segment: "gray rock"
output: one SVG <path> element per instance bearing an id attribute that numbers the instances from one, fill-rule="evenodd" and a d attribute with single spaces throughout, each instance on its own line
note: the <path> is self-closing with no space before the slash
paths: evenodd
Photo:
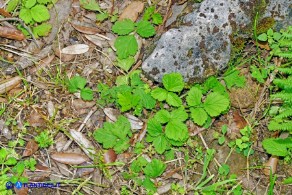
<path id="1" fill-rule="evenodd" d="M 253 11 L 258 5 L 256 4 L 257 0 L 234 0 L 230 1 L 222 0 L 204 0 L 201 4 L 198 10 L 185 16 L 184 21 L 192 24 L 189 26 L 182 26 L 176 29 L 171 29 L 164 33 L 159 40 L 156 47 L 150 56 L 143 62 L 142 67 L 145 74 L 156 81 L 160 82 L 164 74 L 174 72 L 178 72 L 182 74 L 186 82 L 199 81 L 225 68 L 230 58 L 231 48 L 231 42 L 229 37 L 233 32 L 242 28 L 251 23 L 254 15 Z M 287 21 L 290 22 L 289 17 L 289 12 L 291 16 L 291 9 L 287 0 L 273 0 L 266 7 L 265 17 L 277 14 L 274 20 L 281 20 L 288 17 Z M 277 10 L 274 10 L 276 5 Z"/>

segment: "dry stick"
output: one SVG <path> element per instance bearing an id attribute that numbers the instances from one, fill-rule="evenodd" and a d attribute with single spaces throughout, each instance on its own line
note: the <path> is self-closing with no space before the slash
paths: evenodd
<path id="1" fill-rule="evenodd" d="M 91 116 L 97 109 L 95 106 L 88 114 L 85 118 L 83 122 L 80 126 L 78 130 L 76 130 L 80 132 L 83 128 Z M 62 150 L 64 151 L 68 149 L 71 144 L 73 140 L 71 138 L 70 141 L 69 139 L 65 145 Z"/>
<path id="2" fill-rule="evenodd" d="M 0 22 L 3 21 L 16 21 L 20 22 L 22 26 L 26 29 L 33 39 L 33 40 L 37 46 L 39 49 L 40 47 L 37 42 L 35 37 L 32 32 L 30 28 L 27 26 L 25 24 L 21 19 L 17 18 L 0 18 Z"/>
<path id="3" fill-rule="evenodd" d="M 204 139 L 201 133 L 198 133 L 198 134 L 202 141 L 206 149 L 210 149 L 209 148 Z M 214 156 L 214 160 L 219 167 L 221 167 L 221 165 Z"/>

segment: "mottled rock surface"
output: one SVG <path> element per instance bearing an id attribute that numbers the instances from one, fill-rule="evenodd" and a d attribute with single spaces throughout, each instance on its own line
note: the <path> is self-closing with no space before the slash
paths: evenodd
<path id="1" fill-rule="evenodd" d="M 171 29 L 164 33 L 159 40 L 156 47 L 150 56 L 142 63 L 142 68 L 145 74 L 156 81 L 160 82 L 164 74 L 175 72 L 179 72 L 183 75 L 186 82 L 198 81 L 217 72 L 225 68 L 230 58 L 231 50 L 231 45 L 230 36 L 233 32 L 241 29 L 252 23 L 256 8 L 258 7 L 257 0 L 234 0 L 230 1 L 222 0 L 204 0 L 201 4 L 198 10 L 185 16 L 184 23 L 191 23 L 191 25 L 182 26 L 176 29 Z M 284 0 L 273 0 L 265 6 L 266 11 L 263 17 L 274 17 L 275 20 L 285 20 L 284 25 L 291 24 L 291 2 Z"/>

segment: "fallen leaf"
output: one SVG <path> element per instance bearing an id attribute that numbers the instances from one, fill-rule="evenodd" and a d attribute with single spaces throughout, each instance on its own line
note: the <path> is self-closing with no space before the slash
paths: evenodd
<path id="1" fill-rule="evenodd" d="M 96 27 L 91 26 L 91 24 L 87 23 L 82 23 L 77 21 L 73 21 L 71 24 L 73 27 L 74 28 L 78 31 L 82 33 L 92 35 L 98 33 L 99 33 L 102 31 Z"/>
<path id="2" fill-rule="evenodd" d="M 82 163 L 81 166 L 86 166 L 82 168 L 78 168 L 76 172 L 76 176 L 78 177 L 82 177 L 88 175 L 94 171 L 95 169 L 91 167 L 85 167 L 88 166 L 92 166 L 93 164 L 89 162 L 84 162 L 86 163 Z"/>
<path id="3" fill-rule="evenodd" d="M 271 156 L 267 162 L 262 165 L 266 168 L 263 169 L 263 173 L 267 176 L 271 175 L 270 174 L 270 170 L 271 170 L 271 174 L 275 174 L 277 167 L 277 163 L 278 165 L 279 158 L 275 156 Z"/>
<path id="4" fill-rule="evenodd" d="M 73 129 L 71 129 L 69 130 L 71 137 L 72 135 L 73 140 L 77 143 L 86 154 L 89 158 L 94 159 L 94 154 L 96 153 L 93 145 L 91 142 L 92 141 L 89 141 L 85 135 L 80 132 Z"/>
<path id="5" fill-rule="evenodd" d="M 73 55 L 86 53 L 89 49 L 89 46 L 85 44 L 74 44 L 76 45 L 71 45 L 62 49 L 61 52 L 63 54 L 69 54 Z"/>
<path id="6" fill-rule="evenodd" d="M 66 62 L 68 62 L 74 59 L 75 57 L 75 55 L 66 54 L 62 54 L 58 48 L 54 49 L 54 52 L 57 57 L 61 59 L 61 61 Z"/>
<path id="7" fill-rule="evenodd" d="M 125 115 L 128 119 L 131 125 L 131 129 L 136 130 L 142 129 L 142 128 L 144 124 L 141 120 L 134 116 L 128 113 L 125 114 Z"/>
<path id="8" fill-rule="evenodd" d="M 122 20 L 127 18 L 133 20 L 131 21 L 136 21 L 139 15 L 144 9 L 144 3 L 140 1 L 134 1 L 130 3 L 123 11 L 119 18 L 119 20 Z"/>
<path id="9" fill-rule="evenodd" d="M 12 89 L 16 86 L 20 84 L 21 82 L 21 77 L 17 76 L 15 77 L 1 81 L 0 82 L 0 94 L 2 94 Z"/>
<path id="10" fill-rule="evenodd" d="M 106 152 L 105 152 L 103 156 L 104 156 L 104 161 L 107 165 L 107 163 L 112 163 L 116 161 L 117 157 L 117 155 L 113 149 L 110 149 Z"/>
<path id="11" fill-rule="evenodd" d="M 97 35 L 85 35 L 85 39 L 86 38 L 91 42 L 97 46 L 102 48 L 103 47 L 109 46 L 107 45 L 109 44 L 106 40 L 110 39 L 109 38 L 105 39 L 107 38 L 103 38 Z"/>
<path id="12" fill-rule="evenodd" d="M 72 165 L 77 165 L 88 161 L 89 160 L 88 157 L 82 154 L 74 153 L 69 153 L 57 152 L 52 154 L 51 153 L 51 158 L 56 161 L 62 163 Z"/>
<path id="13" fill-rule="evenodd" d="M 0 8 L 0 15 L 4 16 L 5 17 L 12 17 L 11 14 L 4 9 L 2 8 Z"/>
<path id="14" fill-rule="evenodd" d="M 236 124 L 237 128 L 242 129 L 247 125 L 247 121 L 241 116 L 238 110 L 237 110 L 233 112 L 233 119 Z"/>
<path id="15" fill-rule="evenodd" d="M 106 116 L 113 122 L 117 121 L 117 118 L 120 114 L 119 110 L 111 108 L 104 108 L 103 110 Z"/>
<path id="16" fill-rule="evenodd" d="M 24 40 L 25 38 L 25 37 L 21 31 L 17 29 L 12 28 L 3 26 L 0 26 L 0 37 L 2 37 L 15 40 L 20 41 Z"/>
<path id="17" fill-rule="evenodd" d="M 55 56 L 53 55 L 51 55 L 47 57 L 39 61 L 39 62 L 38 66 L 34 67 L 29 70 L 30 74 L 32 74 L 38 71 L 38 70 L 45 69 L 43 68 L 48 67 L 53 60 Z"/>
<path id="18" fill-rule="evenodd" d="M 28 141 L 25 149 L 22 156 L 25 157 L 30 156 L 35 153 L 38 149 L 38 144 L 33 140 L 35 139 L 32 139 Z"/>
<path id="19" fill-rule="evenodd" d="M 95 105 L 95 101 L 84 101 L 81 99 L 75 99 L 72 101 L 72 105 L 78 112 L 78 110 L 86 108 L 90 108 L 94 106 Z"/>
<path id="20" fill-rule="evenodd" d="M 45 121 L 39 112 L 34 109 L 33 109 L 29 116 L 28 120 L 29 124 L 33 127 L 40 127 L 45 125 Z"/>

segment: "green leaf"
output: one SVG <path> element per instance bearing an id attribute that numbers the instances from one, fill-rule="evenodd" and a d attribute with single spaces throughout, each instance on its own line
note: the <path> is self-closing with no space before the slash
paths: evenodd
<path id="1" fill-rule="evenodd" d="M 144 187 L 146 187 L 144 188 L 152 192 L 156 192 L 157 190 L 155 184 L 150 180 L 151 179 L 147 177 L 143 180 L 142 185 Z"/>
<path id="2" fill-rule="evenodd" d="M 172 111 L 170 115 L 170 117 L 172 121 L 175 120 L 182 121 L 182 122 L 186 120 L 188 117 L 188 115 L 185 110 L 183 106 L 179 107 L 179 108 Z"/>
<path id="3" fill-rule="evenodd" d="M 223 136 L 222 136 L 218 138 L 218 143 L 219 145 L 223 145 L 225 141 L 225 137 Z"/>
<path id="4" fill-rule="evenodd" d="M 174 150 L 171 149 L 171 150 L 165 152 L 165 160 L 170 161 L 170 160 L 174 160 L 175 157 Z"/>
<path id="5" fill-rule="evenodd" d="M 250 65 L 251 73 L 252 77 L 256 79 L 257 79 L 258 82 L 263 83 L 266 81 L 263 79 L 267 78 L 267 74 L 266 70 L 261 71 L 260 69 L 253 65 L 251 67 Z"/>
<path id="6" fill-rule="evenodd" d="M 187 140 L 189 136 L 188 132 L 188 128 L 187 127 L 184 123 L 177 120 L 173 120 L 175 121 L 171 121 L 166 125 L 165 129 L 165 133 L 167 137 L 167 138 L 171 139 L 175 141 L 182 141 L 182 142 Z"/>
<path id="7" fill-rule="evenodd" d="M 41 22 L 46 21 L 50 19 L 50 15 L 48 9 L 43 5 L 37 5 L 32 8 L 31 9 L 31 15 L 34 21 L 35 20 L 37 22 Z"/>
<path id="8" fill-rule="evenodd" d="M 136 38 L 135 39 L 134 35 L 128 35 L 126 36 L 119 36 L 115 41 L 114 45 L 117 50 L 117 52 L 118 58 L 123 59 L 128 58 L 130 56 L 134 56 L 136 53 L 138 49 L 138 44 Z"/>
<path id="9" fill-rule="evenodd" d="M 245 84 L 245 78 L 246 77 L 238 75 L 241 73 L 237 70 L 233 70 L 235 71 L 232 71 L 232 73 L 230 73 L 225 76 L 224 75 L 224 80 L 228 89 L 229 89 L 234 86 L 241 87 L 243 87 Z"/>
<path id="10" fill-rule="evenodd" d="M 168 93 L 166 90 L 158 87 L 159 88 L 154 88 L 156 89 L 152 90 L 151 94 L 153 98 L 157 99 L 158 101 L 162 101 L 166 100 Z"/>
<path id="11" fill-rule="evenodd" d="M 143 16 L 143 20 L 147 20 L 146 21 L 150 20 L 151 17 L 155 10 L 155 7 L 153 6 L 149 6 L 151 7 L 146 8 L 145 12 Z"/>
<path id="12" fill-rule="evenodd" d="M 129 81 L 129 76 L 127 75 L 120 75 L 117 77 L 116 78 L 115 84 L 118 86 L 124 85 L 128 85 Z"/>
<path id="13" fill-rule="evenodd" d="M 191 114 L 191 116 L 194 122 L 200 126 L 204 125 L 207 120 L 208 116 L 204 109 L 202 108 L 190 108 Z"/>
<path id="14" fill-rule="evenodd" d="M 18 4 L 19 4 L 19 0 L 10 0 L 7 5 L 6 9 L 9 13 L 10 12 L 14 11 Z"/>
<path id="15" fill-rule="evenodd" d="M 156 151 L 157 151 L 158 154 L 162 154 L 163 152 L 169 148 L 169 145 L 167 140 L 164 135 L 159 135 L 161 136 L 156 136 L 158 137 L 154 138 L 153 143 L 154 146 Z"/>
<path id="16" fill-rule="evenodd" d="M 135 25 L 135 24 L 132 20 L 128 19 L 123 19 L 125 20 L 115 22 L 115 23 L 112 27 L 112 31 L 115 33 L 119 35 L 127 35 L 131 32 L 134 31 Z"/>
<path id="17" fill-rule="evenodd" d="M 151 109 L 155 107 L 156 102 L 155 100 L 151 95 L 147 93 L 142 89 L 136 89 L 132 91 L 134 92 L 133 93 L 138 96 L 140 97 L 140 102 L 144 108 L 149 109 Z"/>
<path id="18" fill-rule="evenodd" d="M 182 105 L 182 101 L 177 94 L 170 92 L 168 92 L 166 100 L 167 103 L 172 106 L 178 107 Z"/>
<path id="19" fill-rule="evenodd" d="M 192 87 L 189 91 L 187 96 L 186 99 L 187 102 L 189 106 L 196 106 L 200 104 L 201 104 L 202 95 L 202 91 L 196 87 Z"/>
<path id="20" fill-rule="evenodd" d="M 214 93 L 211 93 L 207 96 L 205 101 L 203 105 L 206 112 L 212 117 L 220 115 L 223 112 L 229 107 L 229 99 L 220 94 L 216 92 L 212 92 Z"/>
<path id="21" fill-rule="evenodd" d="M 132 109 L 130 108 L 134 108 L 138 103 L 140 99 L 139 96 L 135 95 L 134 95 L 130 92 L 123 92 L 125 93 L 120 93 L 117 95 L 118 99 L 118 102 L 121 107 L 122 107 L 121 110 L 122 112 Z"/>
<path id="22" fill-rule="evenodd" d="M 103 21 L 109 17 L 109 14 L 107 13 L 98 13 L 100 14 L 96 14 L 96 17 L 97 21 L 103 22 L 101 21 Z"/>
<path id="23" fill-rule="evenodd" d="M 263 41 L 267 41 L 267 37 L 268 38 L 266 33 L 264 33 L 258 36 L 258 40 Z"/>
<path id="24" fill-rule="evenodd" d="M 29 9 L 33 7 L 36 3 L 36 0 L 26 0 L 24 6 Z"/>
<path id="25" fill-rule="evenodd" d="M 272 155 L 279 156 L 287 156 L 289 154 L 287 148 L 286 144 L 285 143 L 281 143 L 281 139 L 269 138 L 264 140 L 263 140 L 262 144 L 264 148 L 267 152 L 268 153 Z"/>
<path id="26" fill-rule="evenodd" d="M 19 17 L 19 18 L 23 20 L 26 24 L 28 24 L 32 22 L 32 18 L 31 11 L 30 9 L 23 8 L 20 10 Z"/>
<path id="27" fill-rule="evenodd" d="M 158 136 L 162 134 L 162 127 L 160 123 L 154 118 L 152 118 L 148 120 L 147 127 L 147 132 L 153 137 L 154 137 Z"/>
<path id="28" fill-rule="evenodd" d="M 80 4 L 82 8 L 83 7 L 85 9 L 95 11 L 102 12 L 100 7 L 96 0 L 80 0 Z"/>
<path id="29" fill-rule="evenodd" d="M 163 76 L 162 81 L 165 88 L 166 89 L 169 91 L 175 92 L 179 92 L 183 90 L 184 86 L 184 83 L 182 75 L 178 73 L 169 73 L 171 74 L 167 74 Z"/>
<path id="30" fill-rule="evenodd" d="M 82 88 L 80 94 L 82 99 L 85 100 L 89 100 L 87 101 L 93 100 L 93 91 L 89 88 L 84 88 L 83 90 Z"/>
<path id="31" fill-rule="evenodd" d="M 152 16 L 152 20 L 153 24 L 159 25 L 162 24 L 163 20 L 162 16 L 160 16 L 162 15 L 158 13 L 154 13 Z"/>
<path id="32" fill-rule="evenodd" d="M 96 141 L 102 144 L 105 149 L 114 148 L 114 149 L 117 153 L 121 153 L 126 150 L 130 146 L 129 143 L 129 138 L 132 134 L 130 130 L 130 124 L 128 120 L 128 119 L 123 116 L 119 116 L 116 122 L 115 123 L 105 122 L 103 128 L 100 128 L 94 131 L 93 136 Z"/>
<path id="33" fill-rule="evenodd" d="M 164 171 L 166 167 L 166 165 L 161 161 L 157 159 L 153 159 L 149 164 L 148 163 L 144 169 L 144 171 L 145 175 L 149 176 L 151 178 L 155 178 L 161 175 Z"/>
<path id="34" fill-rule="evenodd" d="M 148 162 L 144 157 L 140 156 L 138 158 L 131 163 L 130 168 L 133 172 L 138 173 L 148 164 Z"/>
<path id="35" fill-rule="evenodd" d="M 169 122 L 171 117 L 170 113 L 166 110 L 160 110 L 155 114 L 154 118 L 159 122 L 163 124 Z"/>
<path id="36" fill-rule="evenodd" d="M 132 66 L 135 62 L 135 58 L 131 56 L 128 56 L 130 57 L 123 59 L 119 59 L 118 57 L 117 62 L 118 62 L 117 66 L 121 68 L 127 72 L 128 72 L 128 71 Z"/>
<path id="37" fill-rule="evenodd" d="M 14 165 L 18 164 L 17 163 L 17 162 L 16 158 L 12 157 L 9 157 L 5 162 L 5 164 L 9 166 Z"/>
<path id="38" fill-rule="evenodd" d="M 155 30 L 154 26 L 152 26 L 150 22 L 143 20 L 141 20 L 141 21 L 137 23 L 137 32 L 141 37 L 146 38 L 150 37 L 155 35 Z"/>
<path id="39" fill-rule="evenodd" d="M 38 0 L 36 1 L 40 4 L 47 4 L 53 1 L 51 0 Z"/>
<path id="40" fill-rule="evenodd" d="M 52 28 L 51 24 L 45 23 L 43 23 L 37 26 L 33 27 L 33 33 L 36 37 L 43 36 L 47 36 L 51 30 Z"/>
<path id="41" fill-rule="evenodd" d="M 87 82 L 86 79 L 80 76 L 75 76 L 69 80 L 69 87 L 68 85 L 69 91 L 70 93 L 74 93 L 78 91 L 78 89 L 83 89 L 85 86 Z"/>

